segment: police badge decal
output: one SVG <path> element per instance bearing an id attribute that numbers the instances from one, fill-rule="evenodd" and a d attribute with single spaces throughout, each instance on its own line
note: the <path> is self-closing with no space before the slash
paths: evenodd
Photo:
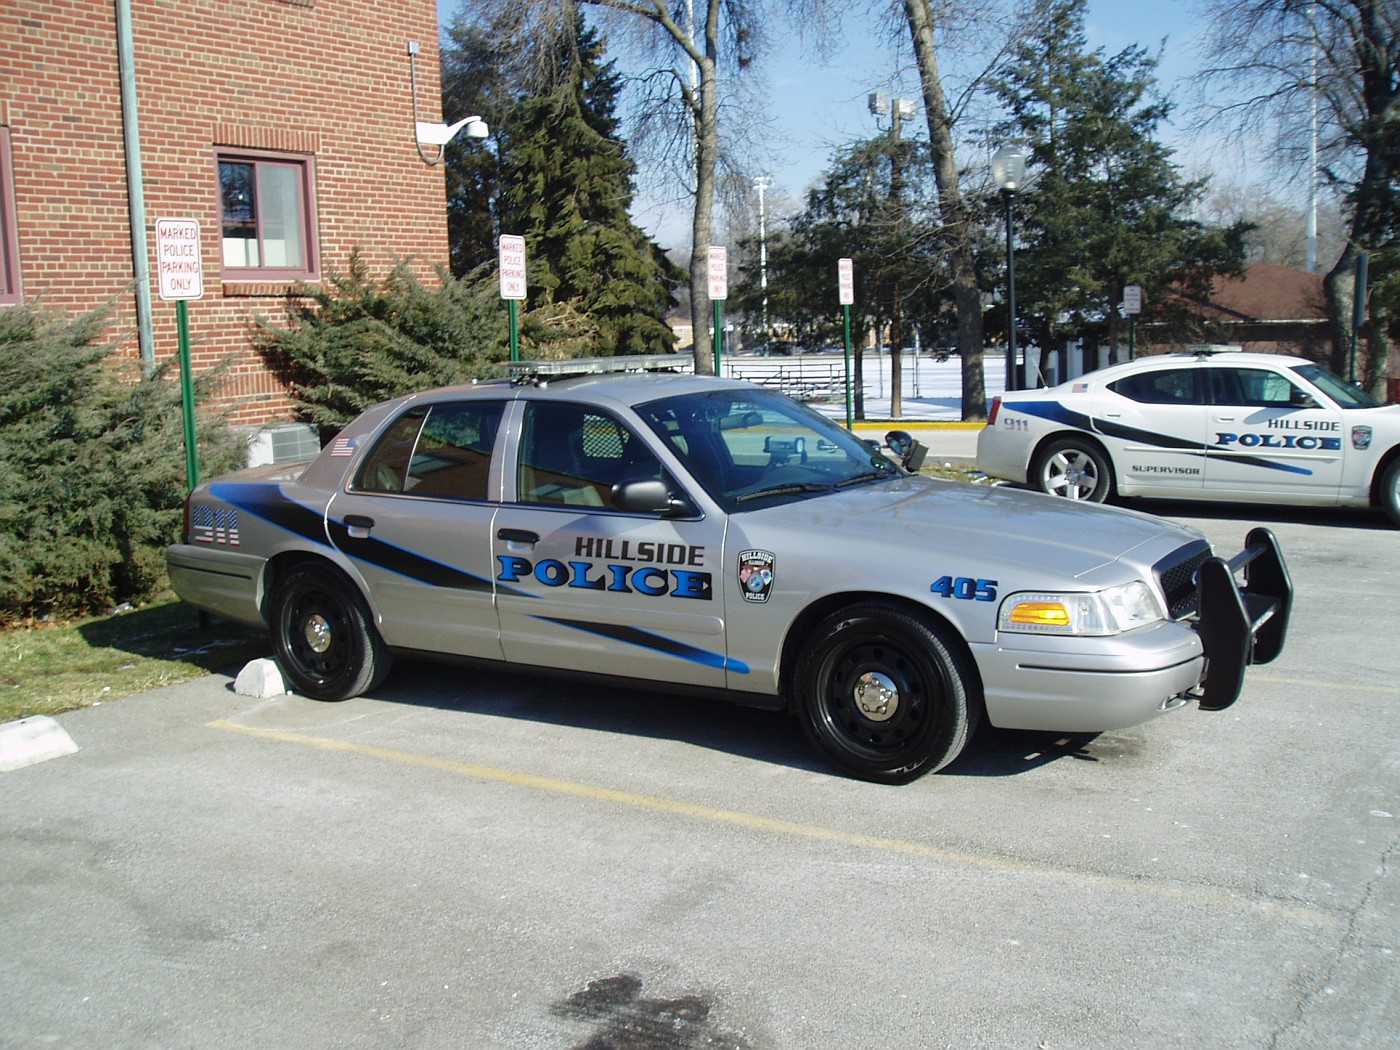
<path id="1" fill-rule="evenodd" d="M 774 574 L 773 569 L 775 558 L 773 553 L 760 550 L 740 551 L 738 558 L 738 576 L 745 601 L 759 603 L 766 602 L 770 595 Z"/>

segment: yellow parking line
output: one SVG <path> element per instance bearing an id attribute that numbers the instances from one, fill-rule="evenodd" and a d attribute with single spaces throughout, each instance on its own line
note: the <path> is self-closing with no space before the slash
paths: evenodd
<path id="1" fill-rule="evenodd" d="M 1245 910 L 1255 910 L 1278 918 L 1324 925 L 1336 925 L 1339 917 L 1316 908 L 1267 900 L 1251 900 L 1194 886 L 1178 887 L 1138 879 L 1108 876 L 1022 861 L 951 850 L 905 840 L 860 834 L 669 799 L 390 749 L 370 744 L 317 737 L 301 733 L 249 727 L 221 719 L 207 724 L 209 728 L 232 731 L 278 742 L 329 751 L 339 751 L 481 780 L 664 813 L 687 816 L 698 820 L 869 850 L 913 856 L 950 864 L 1093 884 L 1139 894 Z"/>

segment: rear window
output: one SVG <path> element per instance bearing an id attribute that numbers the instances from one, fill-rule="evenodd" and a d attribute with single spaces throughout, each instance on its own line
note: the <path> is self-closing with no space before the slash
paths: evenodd
<path id="1" fill-rule="evenodd" d="M 1145 372 L 1125 377 L 1108 384 L 1108 388 L 1118 394 L 1140 403 L 1153 404 L 1179 404 L 1188 405 L 1201 403 L 1197 393 L 1197 369 L 1170 369 Z"/>

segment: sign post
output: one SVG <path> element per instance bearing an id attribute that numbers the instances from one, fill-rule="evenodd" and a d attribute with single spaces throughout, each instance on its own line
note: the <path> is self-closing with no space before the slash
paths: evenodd
<path id="1" fill-rule="evenodd" d="M 191 490 L 199 484 L 199 470 L 187 300 L 203 298 L 201 230 L 196 219 L 158 219 L 156 223 L 156 253 L 160 299 L 175 302 L 179 343 L 184 433 L 188 485 Z"/>
<path id="2" fill-rule="evenodd" d="M 1123 312 L 1128 316 L 1129 324 L 1129 339 L 1128 354 L 1129 360 L 1133 360 L 1135 356 L 1135 318 L 1141 312 L 1142 302 L 1142 287 L 1135 285 L 1127 285 L 1124 289 Z"/>
<path id="3" fill-rule="evenodd" d="M 708 282 L 709 296 L 714 304 L 714 353 L 715 375 L 722 376 L 722 350 L 723 340 L 722 317 L 722 305 L 727 296 L 727 249 L 723 246 L 710 245 L 708 249 Z"/>
<path id="4" fill-rule="evenodd" d="M 853 400 L 852 365 L 851 306 L 854 300 L 854 288 L 853 259 L 841 257 L 838 261 L 838 300 L 843 309 L 844 335 L 846 422 L 848 430 L 853 430 L 854 417 Z"/>
<path id="5" fill-rule="evenodd" d="M 500 281 L 500 296 L 508 303 L 510 334 L 510 360 L 517 363 L 520 359 L 519 338 L 519 302 L 526 298 L 527 290 L 525 240 L 523 236 L 502 234 L 499 238 L 498 250 Z"/>

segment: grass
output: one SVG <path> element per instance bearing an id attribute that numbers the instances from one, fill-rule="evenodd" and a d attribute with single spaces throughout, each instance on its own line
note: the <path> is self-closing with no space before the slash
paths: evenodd
<path id="1" fill-rule="evenodd" d="M 250 659 L 271 654 L 266 632 L 216 620 L 200 628 L 197 611 L 172 597 L 132 611 L 51 626 L 8 629 L 0 633 L 0 723 L 40 714 L 49 715 L 188 680 L 215 671 L 235 671 Z"/>

